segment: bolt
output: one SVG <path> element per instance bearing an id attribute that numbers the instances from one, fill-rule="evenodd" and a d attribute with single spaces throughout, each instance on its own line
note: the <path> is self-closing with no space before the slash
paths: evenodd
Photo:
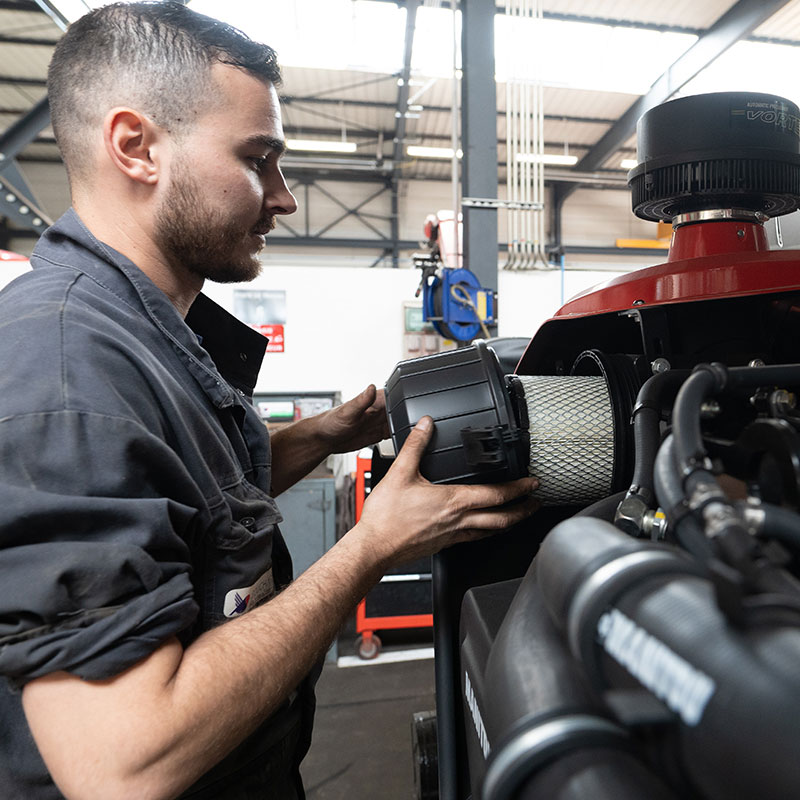
<path id="1" fill-rule="evenodd" d="M 751 360 L 748 364 L 749 367 L 760 367 L 765 366 L 765 362 L 761 359 L 760 358 L 756 358 Z"/>
<path id="2" fill-rule="evenodd" d="M 664 513 L 660 508 L 655 510 L 649 510 L 645 513 L 644 520 L 644 534 L 650 536 L 652 541 L 664 540 L 668 524 Z"/>
<path id="3" fill-rule="evenodd" d="M 742 229 L 738 229 L 737 232 L 737 237 L 741 239 L 744 238 L 745 234 L 745 231 Z"/>
<path id="4" fill-rule="evenodd" d="M 704 401 L 701 405 L 700 412 L 701 418 L 705 419 L 714 418 L 720 413 L 721 409 L 720 404 L 714 400 Z"/>
<path id="5" fill-rule="evenodd" d="M 632 306 L 640 306 L 645 304 L 645 301 L 642 299 L 638 299 L 634 301 L 633 302 Z"/>
<path id="6" fill-rule="evenodd" d="M 671 368 L 671 364 L 666 358 L 660 357 L 654 360 L 651 364 L 651 369 L 653 374 L 657 374 L 669 371 Z"/>

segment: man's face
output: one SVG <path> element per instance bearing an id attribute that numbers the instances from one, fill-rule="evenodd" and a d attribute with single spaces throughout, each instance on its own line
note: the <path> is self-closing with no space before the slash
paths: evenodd
<path id="1" fill-rule="evenodd" d="M 294 213 L 296 201 L 287 187 L 278 164 L 283 147 L 283 135 L 277 94 L 273 86 L 237 68 L 218 64 L 212 68 L 217 91 L 190 130 L 175 140 L 166 186 L 155 216 L 154 239 L 172 266 L 215 282 L 235 282 L 252 280 L 260 271 L 258 253 L 264 244 L 265 236 L 275 225 L 274 215 Z"/>

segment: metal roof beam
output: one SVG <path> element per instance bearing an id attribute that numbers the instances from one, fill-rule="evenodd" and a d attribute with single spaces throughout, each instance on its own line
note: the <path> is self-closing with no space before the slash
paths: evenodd
<path id="1" fill-rule="evenodd" d="M 28 12 L 38 12 L 42 10 L 34 0 L 0 0 L 0 10 Z"/>
<path id="2" fill-rule="evenodd" d="M 35 140 L 40 131 L 50 123 L 49 105 L 46 96 L 0 135 L 0 181 L 2 181 L 2 198 L 0 204 L 0 214 L 29 229 L 41 231 L 47 218 L 37 207 L 38 202 L 29 184 L 17 167 L 16 158 L 28 144 Z"/>
<path id="3" fill-rule="evenodd" d="M 28 230 L 41 234 L 48 225 L 52 224 L 51 219 L 32 203 L 23 193 L 19 192 L 13 184 L 0 174 L 0 215 Z"/>
<path id="4" fill-rule="evenodd" d="M 7 85 L 24 85 L 46 88 L 46 80 L 44 79 L 16 76 L 0 75 L 0 84 Z"/>
<path id="5" fill-rule="evenodd" d="M 416 250 L 420 248 L 420 242 L 416 240 L 398 240 L 386 238 L 364 239 L 358 239 L 297 236 L 277 236 L 271 233 L 268 237 L 268 246 L 291 246 L 314 247 L 346 248 L 361 249 L 383 249 Z"/>
<path id="6" fill-rule="evenodd" d="M 68 18 L 64 14 L 51 0 L 34 0 L 41 11 L 48 15 L 55 24 L 64 32 L 65 32 L 70 22 Z"/>
<path id="7" fill-rule="evenodd" d="M 46 96 L 37 103 L 22 117 L 16 121 L 0 135 L 0 171 L 3 171 L 4 164 L 15 158 L 27 145 L 34 141 L 40 132 L 50 124 L 50 114 L 48 101 Z"/>
<path id="8" fill-rule="evenodd" d="M 0 43 L 5 44 L 9 44 L 29 46 L 46 46 L 53 47 L 57 44 L 58 40 L 42 38 L 38 38 L 0 34 Z"/>
<path id="9" fill-rule="evenodd" d="M 281 97 L 281 102 L 287 105 L 319 104 L 334 105 L 351 105 L 357 107 L 384 109 L 396 109 L 397 104 L 393 102 L 311 96 L 296 96 L 288 95 Z M 575 123 L 600 124 L 612 124 L 616 122 L 616 118 L 592 117 L 545 113 L 544 118 L 548 120 Z M 451 113 L 453 109 L 449 106 L 424 105 L 424 111 Z M 497 116 L 505 116 L 505 112 L 497 112 Z M 0 83 L 4 79 L 0 75 Z"/>
<path id="10" fill-rule="evenodd" d="M 655 81 L 649 92 L 638 99 L 576 165 L 576 170 L 591 172 L 601 167 L 605 161 L 619 149 L 635 131 L 638 120 L 647 110 L 664 102 L 734 44 L 747 35 L 787 4 L 788 0 L 740 0 L 718 19 L 704 34 Z"/>

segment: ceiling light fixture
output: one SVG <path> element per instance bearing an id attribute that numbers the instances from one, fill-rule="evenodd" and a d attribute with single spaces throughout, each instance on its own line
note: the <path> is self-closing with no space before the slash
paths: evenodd
<path id="1" fill-rule="evenodd" d="M 528 163 L 539 163 L 547 165 L 572 166 L 576 164 L 578 160 L 577 156 L 572 155 L 550 154 L 543 154 L 541 155 L 529 153 L 519 153 L 515 156 L 517 161 Z"/>
<path id="2" fill-rule="evenodd" d="M 405 149 L 408 155 L 414 157 L 448 159 L 453 159 L 453 148 L 435 147 L 410 145 Z M 456 151 L 457 158 L 462 158 L 462 152 L 460 149 Z"/>
<path id="3" fill-rule="evenodd" d="M 287 139 L 287 150 L 323 152 L 352 153 L 357 151 L 357 144 L 354 142 L 322 140 Z"/>
<path id="4" fill-rule="evenodd" d="M 626 158 L 621 160 L 620 164 L 620 168 L 629 170 L 635 168 L 638 164 L 637 159 Z"/>

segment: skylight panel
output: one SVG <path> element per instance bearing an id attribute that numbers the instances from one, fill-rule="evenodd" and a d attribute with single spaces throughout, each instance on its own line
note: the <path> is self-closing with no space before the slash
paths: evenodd
<path id="1" fill-rule="evenodd" d="M 608 92 L 617 92 L 641 95 L 647 92 L 655 80 L 695 42 L 697 37 L 692 35 L 555 20 L 523 20 L 498 14 L 495 19 L 495 55 L 497 80 L 503 82 L 510 78 L 521 80 L 539 80 L 550 86 Z"/>
<path id="2" fill-rule="evenodd" d="M 796 77 L 800 72 L 800 47 L 757 42 L 739 41 L 701 72 L 681 90 L 680 96 L 722 91 L 760 92 L 780 95 L 800 105 L 800 86 Z"/>
<path id="3" fill-rule="evenodd" d="M 451 77 L 453 73 L 454 24 L 452 10 L 445 8 L 423 7 L 417 9 L 411 64 L 412 73 L 428 77 Z M 458 66 L 460 66 L 461 13 L 456 12 L 455 33 L 457 45 Z"/>
<path id="4" fill-rule="evenodd" d="M 406 10 L 389 3 L 378 3 L 367 0 L 282 0 L 279 11 L 276 4 L 254 2 L 250 0 L 190 0 L 189 8 L 224 21 L 242 30 L 255 40 L 264 42 L 275 48 L 281 65 L 316 68 L 358 70 L 391 74 L 401 69 Z"/>

